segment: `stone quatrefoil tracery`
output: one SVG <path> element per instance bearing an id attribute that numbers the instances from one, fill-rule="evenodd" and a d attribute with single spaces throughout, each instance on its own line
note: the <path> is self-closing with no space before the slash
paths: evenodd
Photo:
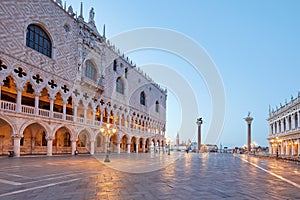
<path id="1" fill-rule="evenodd" d="M 43 82 L 43 78 L 42 80 L 39 74 L 37 74 L 32 77 L 36 82 L 38 84 Z"/>
<path id="2" fill-rule="evenodd" d="M 76 97 L 79 95 L 80 95 L 80 94 L 76 88 L 74 92 L 73 92 Z"/>
<path id="3" fill-rule="evenodd" d="M 0 71 L 7 69 L 7 67 L 2 61 L 1 59 L 0 61 Z"/>
<path id="4" fill-rule="evenodd" d="M 69 90 L 65 84 L 63 87 L 60 88 L 65 92 L 63 93 L 67 93 Z"/>
<path id="5" fill-rule="evenodd" d="M 55 84 L 54 80 L 49 81 L 48 83 L 51 87 L 53 89 L 58 86 L 56 85 L 58 84 Z"/>
<path id="6" fill-rule="evenodd" d="M 14 71 L 18 76 L 18 77 L 22 78 L 23 76 L 27 76 L 27 75 L 21 67 L 16 68 L 18 69 L 14 69 Z"/>

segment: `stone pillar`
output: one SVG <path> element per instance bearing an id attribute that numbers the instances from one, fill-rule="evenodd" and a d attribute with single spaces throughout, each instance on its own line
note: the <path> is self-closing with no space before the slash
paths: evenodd
<path id="1" fill-rule="evenodd" d="M 286 151 L 285 155 L 288 156 L 289 154 L 289 148 L 288 141 L 284 141 L 286 142 Z"/>
<path id="2" fill-rule="evenodd" d="M 282 140 L 281 144 L 281 148 L 280 155 L 284 155 L 284 144 Z"/>
<path id="3" fill-rule="evenodd" d="M 63 100 L 63 120 L 66 120 L 66 110 L 67 100 Z"/>
<path id="4" fill-rule="evenodd" d="M 201 128 L 202 122 L 203 124 L 202 118 L 198 118 L 196 122 L 196 123 L 198 127 L 198 140 L 197 149 L 197 153 L 199 153 L 201 149 L 201 141 L 202 143 L 201 138 Z"/>
<path id="5" fill-rule="evenodd" d="M 86 106 L 84 106 L 84 118 L 83 121 L 85 125 L 86 123 L 87 115 L 87 111 L 88 107 Z"/>
<path id="6" fill-rule="evenodd" d="M 47 140 L 47 156 L 52 156 L 52 150 L 53 138 L 46 138 Z"/>
<path id="7" fill-rule="evenodd" d="M 145 153 L 146 151 L 145 147 L 146 143 L 146 139 L 143 139 L 142 146 L 142 152 Z"/>
<path id="8" fill-rule="evenodd" d="M 95 119 L 96 109 L 97 108 L 93 107 L 92 112 L 92 123 L 94 126 L 95 123 Z"/>
<path id="9" fill-rule="evenodd" d="M 300 156 L 300 138 L 298 138 L 297 141 L 298 148 L 297 151 L 297 156 Z"/>
<path id="10" fill-rule="evenodd" d="M 35 93 L 35 115 L 39 115 L 39 99 L 40 93 Z"/>
<path id="11" fill-rule="evenodd" d="M 272 155 L 273 153 L 273 148 L 272 143 L 269 143 L 269 154 Z"/>
<path id="12" fill-rule="evenodd" d="M 120 154 L 120 153 L 121 145 L 120 147 L 121 144 L 119 140 L 117 143 L 117 153 Z"/>
<path id="13" fill-rule="evenodd" d="M 74 122 L 78 121 L 77 120 L 77 112 L 78 104 L 74 103 L 73 117 Z"/>
<path id="14" fill-rule="evenodd" d="M 297 112 L 298 120 L 298 124 L 297 122 L 298 126 L 297 128 L 300 127 L 300 112 Z M 0 92 L 1 92 L 1 91 L 0 90 Z M 299 143 L 298 142 L 298 144 L 299 144 Z"/>
<path id="15" fill-rule="evenodd" d="M 16 157 L 20 157 L 20 141 L 21 137 L 18 135 L 14 136 L 13 135 L 14 143 L 14 147 L 13 148 L 15 158 Z"/>
<path id="16" fill-rule="evenodd" d="M 252 116 L 251 118 L 250 115 L 250 111 L 248 115 L 246 118 L 244 118 L 247 123 L 248 127 L 248 137 L 247 146 L 248 154 L 252 153 L 251 152 L 251 124 L 253 120 Z"/>
<path id="17" fill-rule="evenodd" d="M 136 138 L 136 153 L 140 152 L 139 151 L 139 140 L 140 139 Z"/>
<path id="18" fill-rule="evenodd" d="M 130 153 L 131 145 L 130 143 L 127 143 L 127 153 Z"/>
<path id="19" fill-rule="evenodd" d="M 55 98 L 54 97 L 50 97 L 50 118 L 53 118 L 53 114 L 54 102 Z"/>
<path id="20" fill-rule="evenodd" d="M 154 145 L 154 153 L 156 153 L 156 148 L 157 142 L 155 140 Z"/>
<path id="21" fill-rule="evenodd" d="M 294 146 L 295 148 L 294 144 L 295 146 L 293 139 L 291 142 L 291 153 L 292 155 L 290 156 L 294 156 L 295 154 L 295 150 Z"/>
<path id="22" fill-rule="evenodd" d="M 281 132 L 282 132 L 286 131 L 284 129 L 284 119 L 285 118 L 281 119 Z"/>
<path id="23" fill-rule="evenodd" d="M 295 127 L 295 114 L 292 114 L 291 119 L 291 125 L 292 123 L 291 128 L 292 129 L 296 128 Z"/>
<path id="24" fill-rule="evenodd" d="M 17 99 L 16 110 L 17 112 L 21 112 L 22 110 L 21 102 L 22 98 L 22 94 L 23 88 L 19 88 L 18 86 L 17 91 Z"/>
<path id="25" fill-rule="evenodd" d="M 91 140 L 90 143 L 90 154 L 93 155 L 94 155 L 95 149 L 95 140 Z"/>
<path id="26" fill-rule="evenodd" d="M 75 155 L 76 145 L 77 139 L 73 138 L 74 139 L 71 139 L 72 150 L 71 154 L 72 152 L 72 155 Z"/>

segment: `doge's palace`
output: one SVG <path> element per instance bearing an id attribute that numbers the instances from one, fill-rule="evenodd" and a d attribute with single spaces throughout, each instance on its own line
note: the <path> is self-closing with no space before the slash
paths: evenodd
<path id="1" fill-rule="evenodd" d="M 73 154 L 76 150 L 80 153 L 86 153 L 93 154 L 107 151 L 106 143 L 110 141 L 110 150 L 116 153 L 138 153 L 163 150 L 165 143 L 167 90 L 163 89 L 144 73 L 125 55 L 106 39 L 104 27 L 101 35 L 95 23 L 95 11 L 92 7 L 89 12 L 89 19 L 84 19 L 82 3 L 78 16 L 71 6 L 62 5 L 61 0 L 1 0 L 0 5 L 0 129 L 0 155 L 6 155 L 8 151 L 14 151 L 15 156 L 30 154 L 40 154 L 50 156 L 54 154 Z M 108 136 L 103 135 L 100 129 L 102 127 L 114 127 L 116 132 Z"/>

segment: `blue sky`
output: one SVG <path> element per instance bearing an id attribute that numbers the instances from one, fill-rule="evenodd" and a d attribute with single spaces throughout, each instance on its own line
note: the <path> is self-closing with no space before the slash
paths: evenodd
<path id="1" fill-rule="evenodd" d="M 296 96 L 299 89 L 298 84 L 298 78 L 300 62 L 300 11 L 300 1 L 213 1 L 200 1 L 196 0 L 186 1 L 162 1 L 114 0 L 106 1 L 84 0 L 84 16 L 87 21 L 90 7 L 95 8 L 95 19 L 98 29 L 102 33 L 103 24 L 106 24 L 106 37 L 109 38 L 122 32 L 145 27 L 156 27 L 174 30 L 191 38 L 204 48 L 215 64 L 222 78 L 226 96 L 226 113 L 224 127 L 220 138 L 217 143 L 221 143 L 225 146 L 243 146 L 246 142 L 246 124 L 243 119 L 250 110 L 254 118 L 252 130 L 253 134 L 252 139 L 262 146 L 267 145 L 268 128 L 267 121 L 269 106 L 275 107 L 286 99 L 290 100 L 291 95 Z M 196 74 L 192 67 L 185 61 L 178 57 L 165 52 L 154 50 L 142 50 L 137 52 L 130 53 L 129 57 L 139 66 L 151 63 L 157 63 L 169 66 L 184 77 L 194 91 L 198 102 L 199 115 L 204 118 L 203 135 L 207 132 L 211 117 L 211 98 L 204 79 Z M 169 90 L 168 101 L 167 135 L 174 138 L 179 129 L 178 125 L 181 121 L 181 110 L 180 100 L 176 99 L 176 94 Z M 67 5 L 72 4 L 74 10 L 79 11 L 80 1 L 68 0 Z M 195 121 L 191 121 L 189 133 L 195 131 Z M 187 139 L 185 133 L 180 133 L 183 140 Z"/>

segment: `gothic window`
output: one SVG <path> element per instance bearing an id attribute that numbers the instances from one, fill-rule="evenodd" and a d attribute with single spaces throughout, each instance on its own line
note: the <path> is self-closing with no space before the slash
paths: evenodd
<path id="1" fill-rule="evenodd" d="M 27 86 L 26 91 L 27 93 L 32 94 L 34 93 L 34 90 L 31 84 L 29 83 Z"/>
<path id="2" fill-rule="evenodd" d="M 146 105 L 146 98 L 145 93 L 143 90 L 140 95 L 140 104 L 145 105 Z"/>
<path id="3" fill-rule="evenodd" d="M 157 112 L 159 112 L 159 103 L 160 102 L 156 101 L 155 110 Z"/>
<path id="4" fill-rule="evenodd" d="M 95 80 L 96 69 L 94 65 L 91 61 L 87 60 L 89 61 L 86 61 L 85 76 L 92 80 Z"/>
<path id="5" fill-rule="evenodd" d="M 32 24 L 27 27 L 26 40 L 26 46 L 27 46 L 47 56 L 51 58 L 52 45 L 49 37 L 45 31 L 39 26 L 37 25 Z"/>
<path id="6" fill-rule="evenodd" d="M 113 66 L 113 70 L 116 71 L 117 71 L 117 60 L 114 60 Z"/>
<path id="7" fill-rule="evenodd" d="M 125 68 L 125 78 L 127 79 L 128 72 L 128 68 Z"/>
<path id="8" fill-rule="evenodd" d="M 118 79 L 117 77 L 116 84 L 116 91 L 121 94 L 124 94 L 124 85 L 120 77 Z"/>

